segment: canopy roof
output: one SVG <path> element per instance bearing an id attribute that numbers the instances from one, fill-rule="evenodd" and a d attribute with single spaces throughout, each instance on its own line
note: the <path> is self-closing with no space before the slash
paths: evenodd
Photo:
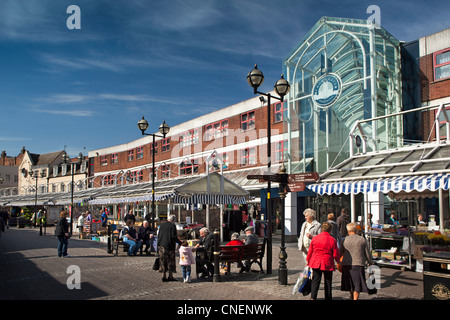
<path id="1" fill-rule="evenodd" d="M 230 180 L 215 172 L 208 175 L 183 177 L 175 179 L 166 180 L 162 180 L 155 182 L 155 200 L 158 201 L 169 199 L 174 203 L 224 204 L 242 204 L 246 203 L 249 192 Z M 102 205 L 135 202 L 152 201 L 152 182 L 143 182 L 126 185 L 110 186 L 74 191 L 73 200 L 75 204 Z M 62 193 L 54 193 L 38 194 L 37 199 L 37 205 L 69 205 L 71 202 L 71 192 L 64 192 Z M 0 198 L 0 205 L 9 206 L 30 206 L 35 204 L 36 196 L 32 194 L 30 195 L 18 195 L 4 196 Z"/>
<path id="2" fill-rule="evenodd" d="M 337 194 L 364 193 L 368 192 L 399 193 L 424 192 L 429 195 L 439 189 L 448 190 L 450 173 L 450 145 L 445 142 L 415 145 L 381 152 L 374 152 L 356 155 L 342 162 L 321 175 L 319 183 L 308 185 L 309 189 L 320 195 L 327 194 Z"/>

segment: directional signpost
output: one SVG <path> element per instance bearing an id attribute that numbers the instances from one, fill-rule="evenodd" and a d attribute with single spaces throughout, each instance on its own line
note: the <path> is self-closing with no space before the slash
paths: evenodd
<path id="1" fill-rule="evenodd" d="M 307 182 L 308 183 L 313 183 L 319 180 L 319 176 L 317 172 L 309 172 L 307 173 L 293 174 L 289 174 L 288 177 L 288 182 L 287 191 L 290 192 L 300 192 L 305 190 Z"/>
<path id="2" fill-rule="evenodd" d="M 317 172 L 313 172 L 293 174 L 286 174 L 286 169 L 283 164 L 280 169 L 280 173 L 275 174 L 257 175 L 248 175 L 247 179 L 251 180 L 252 179 L 263 181 L 279 182 L 279 194 L 282 201 L 281 223 L 282 225 L 281 246 L 279 256 L 280 261 L 279 272 L 279 284 L 283 285 L 287 285 L 287 270 L 286 263 L 287 255 L 285 249 L 285 229 L 284 222 L 285 218 L 284 205 L 284 201 L 287 192 L 300 192 L 305 190 L 307 184 L 313 183 L 319 180 L 319 175 Z"/>

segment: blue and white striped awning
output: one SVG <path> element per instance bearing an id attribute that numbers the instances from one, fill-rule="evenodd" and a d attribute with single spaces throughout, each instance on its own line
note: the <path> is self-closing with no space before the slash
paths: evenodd
<path id="1" fill-rule="evenodd" d="M 307 188 L 320 195 L 328 194 L 329 195 L 334 194 L 338 195 L 341 194 L 377 192 L 387 193 L 390 192 L 410 192 L 415 191 L 419 192 L 428 191 L 437 191 L 438 189 L 449 190 L 449 183 L 450 173 L 446 173 L 444 174 L 416 175 L 397 177 L 375 179 L 347 181 L 324 182 L 315 184 L 307 185 Z"/>

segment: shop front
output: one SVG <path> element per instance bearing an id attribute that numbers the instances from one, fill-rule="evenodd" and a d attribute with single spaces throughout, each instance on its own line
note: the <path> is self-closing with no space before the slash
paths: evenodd
<path id="1" fill-rule="evenodd" d="M 450 173 L 447 166 L 450 161 L 450 146 L 445 142 L 433 142 L 385 151 L 357 154 L 321 175 L 320 182 L 307 187 L 320 198 L 333 198 L 342 199 L 342 206 L 350 209 L 351 220 L 358 223 L 361 230 L 367 237 L 375 260 L 381 264 L 421 270 L 423 263 L 422 251 L 450 251 L 449 185 Z M 429 242 L 430 246 L 424 246 L 422 239 L 425 238 L 440 238 L 442 246 Z"/>

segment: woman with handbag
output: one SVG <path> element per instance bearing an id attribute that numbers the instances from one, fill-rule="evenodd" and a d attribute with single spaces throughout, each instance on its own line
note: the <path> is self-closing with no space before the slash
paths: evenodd
<path id="1" fill-rule="evenodd" d="M 334 261 L 339 264 L 340 254 L 337 245 L 336 239 L 333 238 L 330 234 L 332 226 L 329 222 L 323 222 L 321 228 L 321 233 L 312 239 L 310 245 L 306 259 L 307 261 L 307 265 L 312 269 L 313 275 L 311 285 L 311 300 L 316 300 L 321 280 L 322 274 L 324 275 L 325 284 L 324 288 L 325 290 L 325 300 L 332 300 L 332 276 L 335 269 L 335 265 Z"/>
<path id="2" fill-rule="evenodd" d="M 67 212 L 63 210 L 60 214 L 60 217 L 57 223 L 55 230 L 55 235 L 58 239 L 58 256 L 61 257 L 69 257 L 71 256 L 67 253 L 68 243 L 68 239 L 70 238 L 69 229 L 69 224 L 66 218 L 67 216 Z"/>

